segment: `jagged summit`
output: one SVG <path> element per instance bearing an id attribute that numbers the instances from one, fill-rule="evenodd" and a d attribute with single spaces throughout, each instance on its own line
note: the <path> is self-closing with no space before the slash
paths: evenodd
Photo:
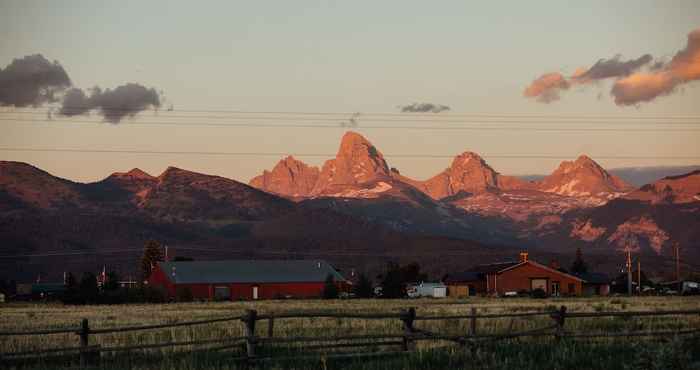
<path id="1" fill-rule="evenodd" d="M 325 162 L 315 186 L 311 193 L 315 195 L 323 194 L 326 190 L 340 186 L 350 185 L 350 186 L 382 180 L 388 180 L 392 178 L 391 172 L 381 152 L 369 141 L 361 135 L 355 132 L 347 131 L 342 138 L 340 146 L 335 158 Z"/>
<path id="2" fill-rule="evenodd" d="M 490 166 L 486 162 L 481 156 L 474 152 L 466 151 L 453 159 L 451 166 L 439 174 L 421 183 L 418 187 L 435 199 L 439 199 L 465 193 L 474 194 L 478 194 L 490 190 L 520 188 L 526 188 L 529 186 L 527 182 L 513 177 L 501 175 Z"/>
<path id="3" fill-rule="evenodd" d="M 540 191 L 556 193 L 561 195 L 574 196 L 590 196 L 602 198 L 616 197 L 623 193 L 630 191 L 632 187 L 621 179 L 609 173 L 596 162 L 586 155 L 581 155 L 574 161 L 563 161 L 556 170 L 539 182 L 538 187 Z"/>
<path id="4" fill-rule="evenodd" d="M 154 179 L 155 177 L 138 168 L 133 168 L 133 169 L 127 172 L 116 172 L 109 176 L 114 178 L 118 178 L 141 179 Z"/>
<path id="5" fill-rule="evenodd" d="M 290 196 L 298 196 L 302 197 L 310 195 L 311 192 L 317 181 L 320 172 L 318 168 L 314 166 L 310 166 L 290 155 L 284 158 L 277 163 L 271 171 L 265 170 L 262 175 L 257 176 L 250 180 L 249 185 L 262 190 L 273 193 Z"/>

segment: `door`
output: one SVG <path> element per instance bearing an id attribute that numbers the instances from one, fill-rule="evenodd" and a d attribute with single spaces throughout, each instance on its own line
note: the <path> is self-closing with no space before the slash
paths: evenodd
<path id="1" fill-rule="evenodd" d="M 555 281 L 551 283 L 551 291 L 550 291 L 552 296 L 559 296 L 560 294 L 560 282 L 556 281 Z"/>
<path id="2" fill-rule="evenodd" d="M 230 288 L 227 286 L 215 286 L 214 289 L 214 296 L 216 301 L 230 300 L 231 296 L 230 292 Z"/>
<path id="3" fill-rule="evenodd" d="M 252 297 L 253 295 L 253 300 L 257 300 L 258 298 L 258 286 L 253 286 Z"/>
<path id="4" fill-rule="evenodd" d="M 547 279 L 532 279 L 531 282 L 531 291 L 533 291 L 537 289 L 542 289 L 546 294 L 547 290 Z"/>

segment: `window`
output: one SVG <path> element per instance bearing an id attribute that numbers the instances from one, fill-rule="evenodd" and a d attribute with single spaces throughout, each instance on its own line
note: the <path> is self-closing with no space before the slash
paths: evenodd
<path id="1" fill-rule="evenodd" d="M 568 286 L 568 292 L 572 294 L 575 294 L 576 292 L 575 288 L 575 284 L 571 283 L 569 283 Z"/>

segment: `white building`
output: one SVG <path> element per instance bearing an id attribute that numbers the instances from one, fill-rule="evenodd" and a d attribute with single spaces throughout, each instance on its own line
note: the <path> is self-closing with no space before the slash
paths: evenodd
<path id="1" fill-rule="evenodd" d="M 407 287 L 407 293 L 408 297 L 412 298 L 429 297 L 439 298 L 443 298 L 447 296 L 447 286 L 441 282 L 433 283 L 426 282 L 422 282 L 417 284 L 409 284 Z"/>

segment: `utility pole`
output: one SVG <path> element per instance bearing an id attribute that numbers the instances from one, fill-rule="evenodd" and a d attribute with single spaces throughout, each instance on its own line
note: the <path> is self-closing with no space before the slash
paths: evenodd
<path id="1" fill-rule="evenodd" d="M 625 251 L 626 253 L 626 262 L 628 290 L 628 295 L 632 296 L 632 266 L 631 255 L 631 251 L 629 247 L 627 247 Z"/>
<path id="2" fill-rule="evenodd" d="M 680 266 L 680 257 L 679 244 L 677 241 L 674 245 L 674 249 L 676 268 L 676 280 L 678 283 L 678 291 L 680 292 L 682 285 L 681 281 Z"/>
<path id="3" fill-rule="evenodd" d="M 638 286 L 637 284 L 638 293 L 640 296 L 642 292 L 641 279 L 641 263 L 640 258 L 638 255 L 637 264 L 637 280 Z"/>
<path id="4" fill-rule="evenodd" d="M 169 261 L 168 254 L 168 247 L 169 246 L 165 245 L 165 259 L 164 257 L 165 262 L 168 262 Z"/>

